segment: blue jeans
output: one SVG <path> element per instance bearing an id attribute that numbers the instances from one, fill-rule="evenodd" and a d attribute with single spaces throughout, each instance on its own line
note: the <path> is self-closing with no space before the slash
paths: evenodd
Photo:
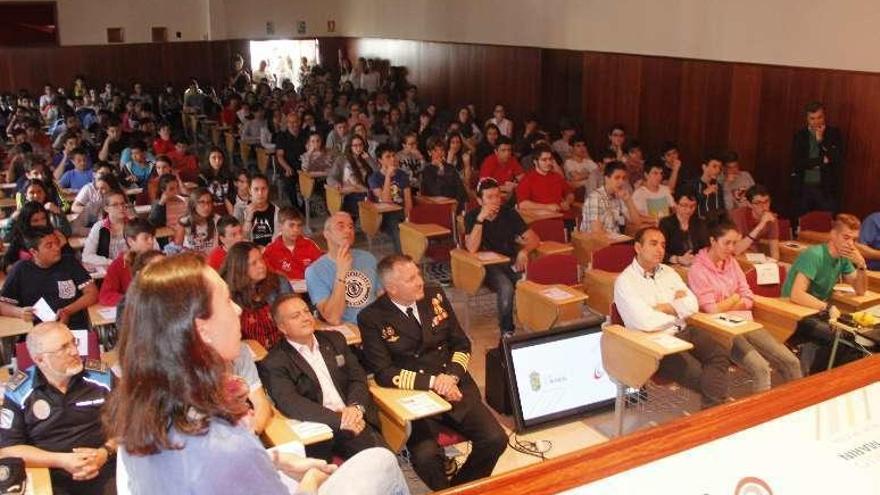
<path id="1" fill-rule="evenodd" d="M 345 461 L 318 489 L 318 495 L 409 495 L 409 490 L 402 473 L 398 465 L 396 456 L 388 449 L 376 447 L 364 450 Z"/>
<path id="2" fill-rule="evenodd" d="M 515 328 L 513 318 L 513 305 L 516 282 L 520 280 L 521 274 L 513 271 L 511 265 L 501 264 L 494 264 L 486 267 L 486 284 L 492 291 L 496 293 L 499 322 L 499 327 L 501 332 L 513 332 Z"/>

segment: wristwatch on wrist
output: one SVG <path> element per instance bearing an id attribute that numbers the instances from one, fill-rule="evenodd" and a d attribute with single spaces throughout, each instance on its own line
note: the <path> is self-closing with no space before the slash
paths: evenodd
<path id="1" fill-rule="evenodd" d="M 352 406 L 359 410 L 362 415 L 365 414 L 366 411 L 364 406 L 360 404 L 352 404 Z"/>

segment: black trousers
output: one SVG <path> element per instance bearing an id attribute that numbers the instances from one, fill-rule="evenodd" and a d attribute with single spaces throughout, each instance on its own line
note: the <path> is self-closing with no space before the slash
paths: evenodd
<path id="1" fill-rule="evenodd" d="M 116 472 L 116 456 L 111 456 L 95 478 L 85 481 L 77 481 L 72 479 L 71 475 L 62 469 L 50 469 L 50 475 L 52 486 L 53 495 L 114 495 L 117 493 L 115 476 Z"/>
<path id="2" fill-rule="evenodd" d="M 507 446 L 507 435 L 486 406 L 482 402 L 478 390 L 475 386 L 471 389 L 461 391 L 467 394 L 462 400 L 470 403 L 455 405 L 453 410 L 442 415 L 430 417 L 413 422 L 411 435 L 407 444 L 414 469 L 427 486 L 435 491 L 490 476 L 499 458 Z M 472 443 L 471 451 L 465 463 L 451 481 L 446 478 L 444 467 L 445 456 L 444 451 L 437 442 L 437 435 L 444 427 L 454 430 L 469 439 Z M 455 407 L 466 407 L 465 414 L 456 414 Z"/>
<path id="3" fill-rule="evenodd" d="M 802 366 L 811 374 L 827 370 L 833 344 L 834 332 L 828 321 L 814 316 L 810 316 L 799 321 L 795 333 L 792 338 L 795 343 L 810 342 L 819 346 L 812 360 L 807 362 L 802 361 Z M 839 366 L 856 360 L 864 356 L 861 353 L 843 344 L 839 344 L 835 358 L 834 365 Z"/>

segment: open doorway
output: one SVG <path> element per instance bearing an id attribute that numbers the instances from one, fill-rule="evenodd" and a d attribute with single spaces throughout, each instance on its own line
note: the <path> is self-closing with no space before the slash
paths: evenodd
<path id="1" fill-rule="evenodd" d="M 318 39 L 290 40 L 285 39 L 281 40 L 250 41 L 250 52 L 251 68 L 255 83 L 265 79 L 271 87 L 280 87 L 285 80 L 291 81 L 298 91 L 302 83 L 300 77 L 301 59 L 306 58 L 310 67 L 319 63 Z"/>

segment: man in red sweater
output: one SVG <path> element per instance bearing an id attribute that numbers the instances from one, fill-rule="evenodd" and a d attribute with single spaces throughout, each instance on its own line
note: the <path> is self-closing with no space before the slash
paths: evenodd
<path id="1" fill-rule="evenodd" d="M 574 200 L 573 191 L 563 176 L 554 171 L 554 160 L 551 148 L 545 145 L 535 147 L 534 154 L 536 158 L 535 168 L 527 173 L 517 187 L 516 192 L 518 208 L 521 213 L 528 213 L 536 215 L 555 213 L 562 213 L 566 220 L 571 220 L 572 226 L 577 212 L 572 211 L 571 204 Z"/>
<path id="2" fill-rule="evenodd" d="M 524 170 L 512 152 L 512 143 L 510 139 L 504 136 L 500 136 L 496 143 L 495 153 L 486 157 L 480 167 L 480 178 L 490 177 L 496 180 L 500 186 L 502 192 L 508 196 L 515 190 L 517 183 L 523 176 Z"/>
<path id="3" fill-rule="evenodd" d="M 263 254 L 264 260 L 270 269 L 290 280 L 301 280 L 305 278 L 304 274 L 306 267 L 324 254 L 314 241 L 302 235 L 303 220 L 296 209 L 287 207 L 279 210 L 279 219 L 281 235 L 276 237 L 266 248 Z"/>
<path id="4" fill-rule="evenodd" d="M 224 215 L 217 221 L 218 245 L 211 250 L 208 255 L 207 260 L 208 265 L 218 271 L 225 260 L 229 247 L 244 240 L 243 231 L 242 226 L 238 219 L 230 215 Z"/>

